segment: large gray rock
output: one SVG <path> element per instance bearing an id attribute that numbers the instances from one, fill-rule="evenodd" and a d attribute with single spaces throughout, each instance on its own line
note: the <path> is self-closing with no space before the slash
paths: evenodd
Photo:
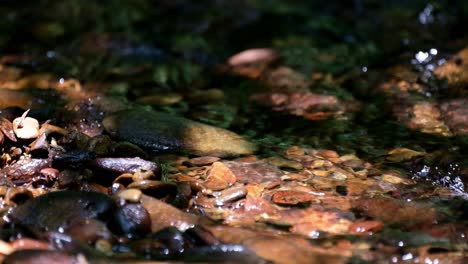
<path id="1" fill-rule="evenodd" d="M 103 124 L 106 130 L 113 136 L 121 140 L 128 141 L 156 153 L 166 152 L 170 151 L 174 152 L 185 152 L 196 155 L 204 156 L 208 155 L 221 157 L 251 154 L 256 150 L 255 146 L 237 134 L 227 130 L 207 125 L 180 117 L 176 117 L 163 113 L 148 110 L 141 108 L 121 111 L 113 114 L 104 119 Z"/>

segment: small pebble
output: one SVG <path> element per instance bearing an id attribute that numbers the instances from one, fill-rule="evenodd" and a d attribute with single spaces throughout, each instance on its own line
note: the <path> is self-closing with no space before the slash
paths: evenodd
<path id="1" fill-rule="evenodd" d="M 118 197 L 131 202 L 139 202 L 142 194 L 141 190 L 137 189 L 130 188 L 122 191 L 118 193 Z"/>
<path id="2" fill-rule="evenodd" d="M 341 172 L 335 171 L 334 173 L 333 171 L 332 178 L 336 180 L 343 181 L 347 179 L 348 177 L 348 176 Z"/>
<path id="3" fill-rule="evenodd" d="M 290 147 L 287 151 L 286 149 L 286 155 L 294 155 L 301 156 L 305 155 L 305 153 L 302 149 L 297 146 L 292 146 L 294 147 Z"/>
<path id="4" fill-rule="evenodd" d="M 337 152 L 330 150 L 321 150 L 316 153 L 317 156 L 320 156 L 324 158 L 338 158 L 339 156 Z"/>
<path id="5" fill-rule="evenodd" d="M 395 184 L 408 184 L 408 182 L 407 180 L 400 177 L 389 174 L 385 174 L 381 176 L 381 179 L 384 181 Z"/>
<path id="6" fill-rule="evenodd" d="M 329 172 L 325 170 L 314 170 L 310 171 L 313 172 L 311 173 L 317 176 L 323 177 L 327 177 L 329 176 Z"/>
<path id="7" fill-rule="evenodd" d="M 220 158 L 219 157 L 205 156 L 203 157 L 199 157 L 190 159 L 185 162 L 189 164 L 191 165 L 196 166 L 210 165 L 215 162 L 220 160 Z"/>
<path id="8" fill-rule="evenodd" d="M 269 163 L 278 167 L 283 168 L 289 168 L 299 170 L 301 170 L 303 167 L 301 163 L 291 160 L 284 159 L 279 157 L 271 157 L 267 159 Z"/>
<path id="9" fill-rule="evenodd" d="M 5 196 L 7 192 L 7 187 L 2 185 L 1 187 L 0 185 L 0 196 Z"/>
<path id="10" fill-rule="evenodd" d="M 101 240 L 97 240 L 95 244 L 95 248 L 100 251 L 106 253 L 111 253 L 112 251 L 112 245 L 107 240 L 99 239 Z"/>
<path id="11" fill-rule="evenodd" d="M 325 165 L 325 160 L 319 159 L 318 160 L 314 160 L 310 166 L 307 167 L 311 168 L 317 168 L 324 167 Z"/>

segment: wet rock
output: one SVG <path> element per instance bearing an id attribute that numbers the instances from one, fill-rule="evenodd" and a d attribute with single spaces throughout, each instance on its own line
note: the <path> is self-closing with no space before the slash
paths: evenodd
<path id="1" fill-rule="evenodd" d="M 67 129 L 72 130 L 76 130 L 90 137 L 101 135 L 104 129 L 102 126 L 102 121 L 107 113 L 118 111 L 129 107 L 125 100 L 119 98 L 109 97 L 93 96 L 85 99 L 73 101 L 66 106 L 64 110 L 59 112 L 58 119 L 63 121 Z"/>
<path id="2" fill-rule="evenodd" d="M 130 202 L 139 202 L 140 199 L 142 194 L 141 190 L 137 189 L 129 188 L 118 193 L 118 197 L 119 197 Z"/>
<path id="3" fill-rule="evenodd" d="M 179 258 L 183 261 L 208 262 L 223 262 L 246 263 L 250 263 L 255 264 L 268 263 L 259 257 L 250 249 L 247 246 L 238 244 L 216 244 L 218 245 L 213 245 L 201 247 L 191 248 L 183 252 Z"/>
<path id="4" fill-rule="evenodd" d="M 138 171 L 144 171 L 153 172 L 154 175 L 159 175 L 160 167 L 154 162 L 148 161 L 137 157 L 135 158 L 100 158 L 94 159 L 91 163 L 95 168 L 112 173 L 116 174 L 129 173 L 134 173 Z"/>
<path id="5" fill-rule="evenodd" d="M 199 157 L 190 159 L 184 162 L 184 164 L 186 163 L 193 166 L 197 166 L 210 165 L 217 161 L 221 160 L 220 159 L 219 157 L 203 156 L 205 157 Z"/>
<path id="6" fill-rule="evenodd" d="M 403 104 L 398 104 L 393 107 L 393 111 L 396 116 L 398 120 L 406 124 L 409 128 L 418 130 L 424 133 L 435 134 L 446 136 L 451 136 L 452 134 L 450 130 L 447 126 L 442 120 L 440 111 L 435 103 L 427 102 L 420 102 L 407 106 Z"/>
<path id="7" fill-rule="evenodd" d="M 75 256 L 64 252 L 59 251 L 39 250 L 20 250 L 22 251 L 17 251 L 7 256 L 3 261 L 3 263 L 8 264 L 26 264 L 30 263 L 45 264 L 68 264 L 83 263 L 87 263 L 86 259 L 83 255 L 79 255 Z"/>
<path id="8" fill-rule="evenodd" d="M 230 131 L 162 113 L 159 113 L 142 109 L 135 109 L 127 111 L 119 112 L 106 118 L 103 123 L 107 131 L 118 139 L 125 140 L 147 149 L 156 153 L 171 151 L 184 151 L 196 155 L 205 156 L 209 155 L 222 157 L 249 154 L 255 152 L 255 146 L 244 139 L 240 136 Z"/>
<path id="9" fill-rule="evenodd" d="M 458 89 L 466 94 L 466 87 L 468 84 L 468 48 L 465 48 L 456 54 L 449 60 L 444 64 L 438 67 L 434 70 L 434 74 L 439 78 L 446 78 L 451 89 Z"/>
<path id="10" fill-rule="evenodd" d="M 236 177 L 233 173 L 224 163 L 220 162 L 215 162 L 210 169 L 207 174 L 206 180 L 202 183 L 205 188 L 215 191 L 217 191 L 225 189 L 236 182 Z"/>
<path id="11" fill-rule="evenodd" d="M 85 179 L 85 175 L 83 175 L 80 171 L 68 169 L 64 170 L 58 174 L 58 186 L 61 188 L 79 188 L 79 187 Z"/>
<path id="12" fill-rule="evenodd" d="M 302 164 L 299 163 L 295 161 L 282 158 L 278 157 L 274 156 L 276 157 L 271 157 L 267 159 L 268 162 L 280 168 L 288 168 L 292 169 L 299 170 L 303 168 Z"/>
<path id="13" fill-rule="evenodd" d="M 308 240 L 297 237 L 264 237 L 259 237 L 248 240 L 245 244 L 251 248 L 257 255 L 267 260 L 275 263 L 292 264 L 328 263 L 333 264 L 342 264 L 346 263 L 345 258 L 347 252 L 327 252 L 319 248 L 312 245 Z"/>
<path id="14" fill-rule="evenodd" d="M 94 159 L 96 155 L 92 152 L 84 150 L 71 150 L 73 151 L 69 151 L 61 153 L 56 154 L 53 158 L 53 166 L 56 168 L 62 169 L 67 168 L 74 168 L 74 169 L 82 167 L 87 163 Z"/>
<path id="15" fill-rule="evenodd" d="M 412 182 L 410 180 L 406 179 L 401 176 L 392 174 L 383 174 L 381 177 L 382 180 L 393 184 L 412 184 Z"/>
<path id="16" fill-rule="evenodd" d="M 25 250 L 31 249 L 32 250 L 36 250 L 41 249 L 45 250 L 50 249 L 50 245 L 47 242 L 29 238 L 20 238 L 11 242 L 10 244 L 14 251 Z"/>
<path id="17" fill-rule="evenodd" d="M 230 161 L 226 162 L 222 162 L 233 172 L 237 179 L 237 182 L 242 183 L 260 183 L 268 181 L 277 181 L 285 174 L 275 166 L 268 163 L 264 161 L 244 162 L 236 161 Z"/>
<path id="18" fill-rule="evenodd" d="M 151 240 L 147 240 L 133 245 L 133 248 L 137 251 L 143 251 L 142 253 L 154 259 L 165 260 L 175 260 L 179 261 L 212 263 L 210 262 L 235 263 L 241 262 L 244 263 L 265 263 L 262 259 L 257 256 L 246 246 L 239 244 L 228 244 L 222 243 L 207 231 L 203 231 L 204 235 L 200 231 L 201 229 L 196 227 L 183 232 L 173 227 L 167 227 L 151 235 Z"/>
<path id="19" fill-rule="evenodd" d="M 235 201 L 240 199 L 246 196 L 247 194 L 247 189 L 242 185 L 236 185 L 232 187 L 224 190 L 218 193 L 216 193 L 215 197 L 215 205 L 220 206 L 224 205 L 227 203 Z"/>
<path id="20" fill-rule="evenodd" d="M 464 135 L 468 134 L 468 98 L 458 98 L 460 99 L 455 99 L 442 103 L 440 107 L 442 114 L 443 118 L 454 134 L 459 135 Z"/>
<path id="21" fill-rule="evenodd" d="M 146 195 L 142 195 L 141 201 L 141 205 L 145 208 L 150 215 L 151 219 L 151 231 L 156 232 L 166 227 L 173 226 L 183 231 L 194 226 L 197 222 L 199 218 L 195 215 L 186 213 L 166 203 Z"/>
<path id="22" fill-rule="evenodd" d="M 151 231 L 151 222 L 150 215 L 142 205 L 133 203 L 128 203 L 117 209 L 114 214 L 118 228 L 120 232 L 129 236 L 141 236 L 145 235 Z"/>
<path id="23" fill-rule="evenodd" d="M 69 235 L 73 238 L 77 240 L 82 241 L 89 244 L 93 243 L 100 239 L 108 240 L 112 238 L 112 234 L 103 222 L 93 219 L 89 219 L 87 218 L 76 221 L 65 229 L 65 233 Z"/>
<path id="24" fill-rule="evenodd" d="M 110 220 L 109 216 L 115 205 L 113 200 L 108 196 L 101 193 L 91 192 L 63 191 L 55 191 L 29 200 L 12 210 L 8 217 L 14 223 L 41 229 L 48 231 L 57 231 L 61 228 L 65 228 L 75 222 L 86 218 L 99 219 L 106 221 Z"/>
<path id="25" fill-rule="evenodd" d="M 385 223 L 400 224 L 409 227 L 413 226 L 416 224 L 433 224 L 437 219 L 435 209 L 424 205 L 413 202 L 404 202 L 389 198 L 377 198 L 369 199 L 361 198 L 353 202 L 353 207 L 365 215 L 381 220 Z"/>
<path id="26" fill-rule="evenodd" d="M 148 157 L 147 153 L 139 147 L 136 145 L 129 142 L 123 142 L 117 142 L 110 146 L 110 153 L 114 156 L 121 156 L 123 152 L 124 154 L 125 152 L 125 156 L 130 157 L 139 157 L 145 159 Z"/>
<path id="27" fill-rule="evenodd" d="M 142 104 L 156 106 L 163 106 L 172 105 L 177 103 L 181 101 L 183 98 L 180 94 L 154 94 L 152 95 L 144 96 L 137 99 L 136 100 L 135 102 Z"/>
<path id="28" fill-rule="evenodd" d="M 324 231 L 328 233 L 337 234 L 346 234 L 348 231 L 354 216 L 350 213 L 334 209 L 328 209 L 315 205 L 305 209 L 297 209 L 295 208 L 282 211 L 281 212 L 280 222 L 292 225 L 290 231 L 294 233 L 305 235 L 311 237 L 317 236 L 320 231 Z"/>
<path id="29" fill-rule="evenodd" d="M 374 233 L 380 231 L 383 227 L 384 226 L 383 222 L 379 221 L 376 221 L 368 220 L 366 221 L 359 221 L 355 222 L 349 227 L 349 231 L 354 234 L 365 234 L 365 235 Z"/>
<path id="30" fill-rule="evenodd" d="M 187 246 L 187 242 L 185 238 L 184 233 L 178 230 L 177 228 L 173 227 L 167 227 L 151 235 L 151 238 L 156 240 L 159 242 L 163 243 L 167 248 L 173 252 L 177 252 L 179 253 L 184 251 L 184 250 Z"/>
<path id="31" fill-rule="evenodd" d="M 33 193 L 29 190 L 27 188 L 21 187 L 17 187 L 19 188 L 8 188 L 6 191 L 5 195 L 4 200 L 6 204 L 16 204 L 18 205 L 23 203 L 28 200 L 33 198 Z"/>
<path id="32" fill-rule="evenodd" d="M 311 194 L 305 192 L 289 190 L 278 190 L 280 191 L 275 191 L 273 195 L 272 196 L 272 201 L 277 204 L 284 205 L 295 205 L 304 203 L 308 203 L 315 199 L 315 196 Z"/>
<path id="33" fill-rule="evenodd" d="M 340 112 L 344 110 L 343 106 L 335 96 L 315 94 L 308 92 L 296 91 L 298 92 L 272 92 L 255 94 L 250 97 L 251 100 L 259 104 L 270 107 L 276 111 L 283 111 L 295 115 L 304 117 L 311 120 L 323 119 Z"/>
<path id="34" fill-rule="evenodd" d="M 18 162 L 7 166 L 0 170 L 0 177 L 5 177 L 12 181 L 14 184 L 19 185 L 30 182 L 34 177 L 41 175 L 41 169 L 47 168 L 51 166 L 51 162 L 46 159 L 20 159 Z"/>
<path id="35" fill-rule="evenodd" d="M 176 185 L 170 183 L 166 183 L 161 181 L 151 180 L 140 180 L 132 183 L 127 186 L 129 188 L 137 189 L 142 191 L 144 193 L 152 196 L 158 198 L 170 197 L 174 197 L 177 193 L 177 189 Z"/>
<path id="36" fill-rule="evenodd" d="M 307 239 L 302 237 L 286 236 L 279 237 L 274 234 L 268 235 L 261 235 L 246 228 L 223 226 L 214 226 L 209 228 L 215 237 L 225 243 L 241 243 L 248 246 L 252 250 L 259 256 L 269 261 L 276 263 L 328 263 L 337 264 L 346 263 L 345 257 L 349 257 L 352 253 L 348 251 L 338 250 L 327 251 L 313 244 Z"/>

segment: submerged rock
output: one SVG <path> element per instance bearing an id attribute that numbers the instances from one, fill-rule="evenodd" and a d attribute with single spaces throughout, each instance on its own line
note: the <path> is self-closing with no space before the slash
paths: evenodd
<path id="1" fill-rule="evenodd" d="M 251 154 L 256 150 L 255 146 L 236 133 L 220 128 L 207 125 L 179 117 L 176 117 L 163 113 L 148 111 L 144 109 L 136 108 L 136 109 L 118 112 L 104 119 L 103 124 L 106 130 L 114 136 L 121 140 L 125 140 L 156 153 L 172 151 L 181 151 L 196 155 L 204 156 L 208 155 L 221 157 Z"/>
<path id="2" fill-rule="evenodd" d="M 449 86 L 449 89 L 453 90 L 457 93 L 463 95 L 467 95 L 466 88 L 468 81 L 468 47 L 466 47 L 453 56 L 450 60 L 435 69 L 434 73 L 437 77 L 442 79 L 446 79 Z"/>
<path id="3" fill-rule="evenodd" d="M 445 102 L 441 104 L 441 111 L 445 121 L 447 124 L 456 135 L 464 135 L 468 134 L 468 98 L 459 98 L 457 99 L 453 99 Z"/>
<path id="4" fill-rule="evenodd" d="M 403 104 L 395 104 L 393 107 L 393 111 L 398 120 L 406 124 L 409 128 L 420 131 L 424 133 L 446 136 L 451 136 L 453 135 L 449 128 L 443 121 L 441 115 L 440 111 L 435 103 L 428 102 L 422 101 L 424 102 L 410 103 L 409 105 Z"/>

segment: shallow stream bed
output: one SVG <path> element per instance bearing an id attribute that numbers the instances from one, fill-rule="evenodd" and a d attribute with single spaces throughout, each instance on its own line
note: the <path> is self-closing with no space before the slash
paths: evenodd
<path id="1" fill-rule="evenodd" d="M 0 260 L 6 263 L 428 263 L 468 263 L 468 34 L 468 4 L 463 1 L 388 1 L 366 0 L 340 1 L 205 1 L 201 4 L 188 1 L 111 0 L 91 2 L 42 0 L 38 1 L 3 1 L 0 5 L 0 109 Z"/>

